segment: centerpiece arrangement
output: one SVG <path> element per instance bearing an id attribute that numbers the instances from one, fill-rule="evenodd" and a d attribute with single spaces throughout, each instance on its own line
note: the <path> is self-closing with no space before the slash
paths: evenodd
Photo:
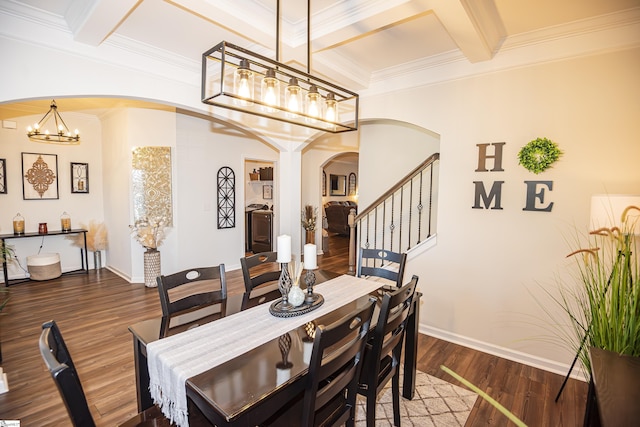
<path id="1" fill-rule="evenodd" d="M 312 270 L 317 269 L 317 258 L 315 245 L 311 244 L 306 244 L 304 250 L 304 263 L 297 264 L 292 262 L 291 247 L 291 237 L 287 235 L 278 236 L 277 243 L 277 260 L 281 265 L 281 273 L 278 283 L 278 287 L 282 295 L 282 298 L 272 303 L 269 309 L 270 313 L 277 317 L 291 317 L 301 315 L 309 312 L 317 308 L 324 303 L 324 298 L 319 294 L 313 292 L 313 287 L 315 283 L 315 276 Z M 304 269 L 308 270 L 305 277 L 306 291 L 306 295 L 300 286 L 300 280 Z"/>

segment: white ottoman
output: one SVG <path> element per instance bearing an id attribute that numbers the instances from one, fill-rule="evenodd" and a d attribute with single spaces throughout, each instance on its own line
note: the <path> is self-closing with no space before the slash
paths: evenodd
<path id="1" fill-rule="evenodd" d="M 57 253 L 44 253 L 27 257 L 27 266 L 31 280 L 48 280 L 60 277 L 61 275 L 60 255 Z"/>

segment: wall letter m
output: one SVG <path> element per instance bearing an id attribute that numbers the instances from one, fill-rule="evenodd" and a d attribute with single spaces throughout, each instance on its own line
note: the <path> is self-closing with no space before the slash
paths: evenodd
<path id="1" fill-rule="evenodd" d="M 505 181 L 494 181 L 489 194 L 487 195 L 482 181 L 474 181 L 475 189 L 475 201 L 472 209 L 488 209 L 493 200 L 494 206 L 489 209 L 502 210 L 501 203 L 501 191 L 502 185 Z M 484 207 L 480 205 L 481 198 L 484 204 Z"/>

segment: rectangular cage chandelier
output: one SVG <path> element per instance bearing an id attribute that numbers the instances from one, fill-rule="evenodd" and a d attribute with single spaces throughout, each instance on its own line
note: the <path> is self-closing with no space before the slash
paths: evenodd
<path id="1" fill-rule="evenodd" d="M 201 99 L 203 103 L 332 133 L 337 133 L 358 130 L 359 95 L 355 93 L 274 60 L 224 41 L 203 54 L 202 71 L 202 88 Z"/>

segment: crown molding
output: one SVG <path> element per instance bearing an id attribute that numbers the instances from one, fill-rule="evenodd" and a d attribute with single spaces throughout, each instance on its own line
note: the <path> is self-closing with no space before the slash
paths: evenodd
<path id="1" fill-rule="evenodd" d="M 372 74 L 369 88 L 360 92 L 361 96 L 370 96 L 458 79 L 471 77 L 513 68 L 595 54 L 600 52 L 625 49 L 640 46 L 640 40 L 637 36 L 640 32 L 640 7 L 628 10 L 521 34 L 506 38 L 501 47 L 492 60 L 471 64 L 460 51 L 456 50 L 377 71 Z"/>

